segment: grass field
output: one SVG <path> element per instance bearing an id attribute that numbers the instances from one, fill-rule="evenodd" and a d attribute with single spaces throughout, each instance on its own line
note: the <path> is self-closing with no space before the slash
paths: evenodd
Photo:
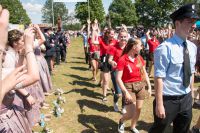
<path id="1" fill-rule="evenodd" d="M 63 106 L 65 111 L 61 118 L 57 118 L 53 116 L 51 121 L 47 122 L 48 127 L 54 130 L 54 133 L 117 133 L 117 125 L 121 114 L 117 112 L 114 112 L 113 108 L 112 95 L 111 91 L 109 91 L 108 98 L 108 102 L 104 105 L 101 100 L 102 96 L 102 91 L 100 87 L 97 87 L 96 83 L 90 80 L 92 76 L 92 72 L 88 69 L 88 65 L 85 64 L 84 55 L 81 38 L 71 39 L 71 46 L 68 50 L 67 57 L 67 63 L 64 63 L 58 66 L 56 66 L 55 71 L 56 74 L 52 77 L 54 88 L 62 88 L 66 93 L 62 95 L 66 98 L 66 102 Z M 153 121 L 152 107 L 152 103 L 154 96 L 145 100 L 139 120 L 137 126 L 141 133 L 147 133 Z M 41 110 L 45 113 L 49 113 L 53 108 L 52 101 L 58 97 L 54 95 L 46 97 L 46 101 L 51 104 L 51 108 L 48 110 Z M 192 126 L 196 122 L 200 114 L 200 111 L 196 109 L 193 109 L 193 115 Z M 34 127 L 34 131 L 40 132 L 42 127 Z M 129 129 L 130 122 L 126 122 L 126 133 Z M 170 133 L 171 131 L 170 127 L 167 132 Z"/>

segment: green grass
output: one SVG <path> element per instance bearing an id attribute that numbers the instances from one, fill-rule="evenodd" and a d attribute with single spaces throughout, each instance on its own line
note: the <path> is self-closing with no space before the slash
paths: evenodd
<path id="1" fill-rule="evenodd" d="M 67 62 L 69 63 L 64 63 L 58 66 L 56 66 L 55 71 L 56 75 L 52 76 L 52 80 L 53 82 L 54 88 L 62 88 L 67 93 L 62 95 L 66 98 L 66 103 L 62 106 L 65 110 L 64 114 L 59 118 L 53 117 L 51 121 L 47 123 L 49 128 L 53 129 L 55 133 L 92 133 L 96 132 L 101 133 L 117 133 L 117 124 L 120 117 L 120 113 L 113 112 L 113 106 L 111 91 L 108 92 L 108 100 L 107 104 L 103 104 L 101 100 L 102 96 L 102 92 L 101 88 L 97 87 L 96 84 L 98 84 L 90 80 L 92 76 L 91 70 L 88 70 L 88 65 L 85 64 L 83 48 L 82 42 L 81 38 L 71 39 L 71 46 L 68 50 L 67 57 Z M 152 106 L 153 97 L 145 100 L 142 110 L 141 115 L 138 122 L 137 127 L 142 133 L 146 133 L 150 127 L 153 121 Z M 52 102 L 58 96 L 52 95 L 47 97 L 46 96 L 46 101 L 51 104 L 51 108 L 41 112 L 48 113 L 54 108 Z M 192 126 L 196 122 L 200 114 L 199 110 L 193 108 L 193 115 Z M 126 129 L 128 133 L 130 121 L 126 123 Z M 35 127 L 33 131 L 41 131 L 41 127 Z M 170 128 L 167 132 L 171 132 Z"/>

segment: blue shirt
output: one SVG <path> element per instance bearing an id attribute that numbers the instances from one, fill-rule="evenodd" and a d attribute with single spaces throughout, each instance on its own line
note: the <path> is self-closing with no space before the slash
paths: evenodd
<path id="1" fill-rule="evenodd" d="M 161 77 L 163 80 L 163 95 L 181 95 L 189 93 L 191 91 L 190 87 L 185 88 L 183 85 L 183 52 L 184 48 L 183 43 L 184 42 L 180 37 L 175 34 L 173 37 L 168 39 L 158 46 L 154 53 L 154 71 L 155 77 Z M 188 40 L 186 40 L 189 53 L 190 59 L 191 72 L 194 73 L 195 71 L 195 66 L 197 49 L 196 45 Z M 191 77 L 190 80 L 191 82 Z"/>
<path id="2" fill-rule="evenodd" d="M 87 36 L 87 33 L 82 33 L 83 40 L 83 44 L 86 48 L 87 44 L 88 38 Z"/>
<path id="3" fill-rule="evenodd" d="M 142 38 L 141 36 L 141 41 L 144 46 L 145 50 L 149 50 L 149 45 L 148 45 L 146 40 L 146 36 L 145 34 Z"/>

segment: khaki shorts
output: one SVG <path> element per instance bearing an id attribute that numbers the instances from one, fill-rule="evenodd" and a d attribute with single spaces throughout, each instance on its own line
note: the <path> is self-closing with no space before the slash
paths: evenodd
<path id="1" fill-rule="evenodd" d="M 146 93 L 145 89 L 146 83 L 141 81 L 139 82 L 125 83 L 124 84 L 129 93 L 132 97 L 132 102 L 130 103 L 126 103 L 126 105 L 131 104 L 135 102 L 137 101 L 135 100 L 144 100 L 145 98 Z"/>

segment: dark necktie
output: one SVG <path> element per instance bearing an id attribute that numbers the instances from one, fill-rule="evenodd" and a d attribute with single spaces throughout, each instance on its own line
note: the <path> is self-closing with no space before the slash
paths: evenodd
<path id="1" fill-rule="evenodd" d="M 188 87 L 190 83 L 190 79 L 191 73 L 190 63 L 189 52 L 187 48 L 187 42 L 183 42 L 184 49 L 183 52 L 183 56 L 184 60 L 183 65 L 183 85 L 186 87 Z"/>

